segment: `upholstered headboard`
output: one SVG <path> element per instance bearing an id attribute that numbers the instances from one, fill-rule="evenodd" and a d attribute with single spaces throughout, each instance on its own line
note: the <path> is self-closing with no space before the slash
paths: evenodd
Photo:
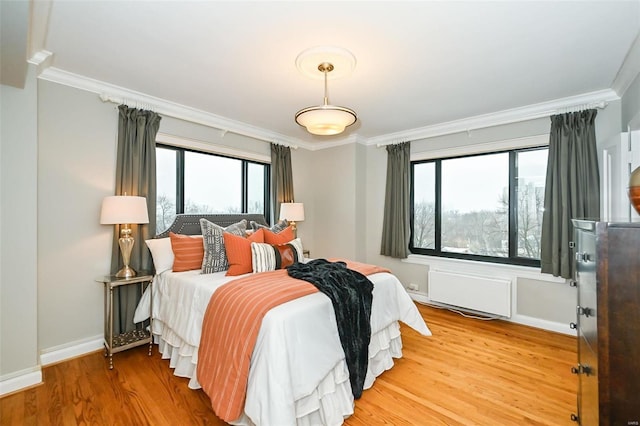
<path id="1" fill-rule="evenodd" d="M 201 235 L 201 230 L 200 219 L 203 218 L 222 227 L 226 227 L 244 219 L 248 222 L 253 221 L 266 226 L 268 225 L 263 215 L 259 214 L 178 214 L 170 227 L 162 233 L 158 234 L 155 238 L 169 237 L 169 232 L 173 232 L 177 234 L 196 235 Z"/>

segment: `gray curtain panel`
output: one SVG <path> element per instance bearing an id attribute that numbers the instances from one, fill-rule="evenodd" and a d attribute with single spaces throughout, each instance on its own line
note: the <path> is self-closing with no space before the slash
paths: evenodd
<path id="1" fill-rule="evenodd" d="M 144 241 L 153 237 L 156 231 L 156 165 L 155 140 L 159 127 L 161 117 L 154 112 L 136 109 L 123 105 L 118 106 L 119 113 L 115 195 L 145 196 L 147 200 L 149 224 L 143 225 L 131 225 L 132 233 L 135 243 L 131 254 L 130 265 L 137 271 L 150 271 L 153 267 L 151 255 Z M 114 299 L 114 312 L 120 315 L 114 315 L 114 331 L 125 332 L 134 329 L 133 318 L 134 312 L 140 296 L 139 286 L 125 286 L 119 288 L 118 294 Z M 120 234 L 120 227 L 116 226 L 113 242 L 111 269 L 115 274 L 123 265 L 118 242 Z"/>
<path id="2" fill-rule="evenodd" d="M 271 196 L 273 208 L 273 219 L 271 223 L 275 223 L 279 220 L 280 208 L 280 204 L 284 202 L 294 202 L 294 196 L 291 159 L 291 152 L 290 147 L 271 143 L 271 177 L 272 194 Z"/>
<path id="3" fill-rule="evenodd" d="M 573 240 L 573 230 L 572 219 L 599 219 L 600 209 L 600 198 L 599 175 L 595 131 L 595 120 L 597 109 L 583 111 L 552 116 L 544 204 L 541 241 L 541 272 L 565 278 L 572 278 L 574 270 L 572 253 L 569 245 Z"/>
<path id="4" fill-rule="evenodd" d="M 408 249 L 410 233 L 410 142 L 386 146 L 388 156 L 383 226 L 381 248 L 380 254 L 397 258 L 406 258 L 409 253 Z"/>

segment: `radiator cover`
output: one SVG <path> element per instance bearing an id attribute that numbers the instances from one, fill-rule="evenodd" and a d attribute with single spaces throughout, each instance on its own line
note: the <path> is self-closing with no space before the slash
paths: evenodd
<path id="1" fill-rule="evenodd" d="M 511 317 L 511 280 L 479 276 L 448 271 L 432 270 L 429 272 L 428 289 L 428 296 L 430 301 L 446 304 L 465 309 L 506 317 Z"/>

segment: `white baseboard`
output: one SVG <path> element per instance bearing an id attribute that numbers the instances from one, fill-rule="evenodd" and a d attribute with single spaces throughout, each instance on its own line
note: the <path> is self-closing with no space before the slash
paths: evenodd
<path id="1" fill-rule="evenodd" d="M 550 331 L 569 335 L 576 336 L 575 330 L 571 329 L 568 324 L 565 324 L 546 320 L 528 316 L 515 314 L 510 317 L 512 318 L 505 318 L 501 317 L 502 320 L 516 323 Z M 407 289 L 406 291 L 413 300 L 419 303 L 441 307 L 447 307 L 447 305 L 430 301 L 430 300 L 427 294 Z M 455 309 L 461 309 L 456 307 Z"/>
<path id="2" fill-rule="evenodd" d="M 40 360 L 42 366 L 50 365 L 53 364 L 90 353 L 100 349 L 104 347 L 104 340 L 102 334 L 91 338 L 73 342 L 67 344 L 54 347 L 41 351 Z"/>
<path id="3" fill-rule="evenodd" d="M 99 335 L 91 338 L 73 342 L 68 344 L 58 346 L 48 349 L 42 351 L 40 357 L 40 365 L 34 368 L 12 373 L 0 378 L 0 396 L 27 388 L 42 383 L 42 375 L 41 366 L 49 365 L 87 354 L 103 348 L 103 336 Z"/>
<path id="4" fill-rule="evenodd" d="M 576 331 L 570 328 L 569 324 L 560 323 L 537 318 L 523 315 L 516 314 L 509 320 L 512 322 L 533 327 L 555 332 L 573 336 L 576 336 Z"/>
<path id="5" fill-rule="evenodd" d="M 407 289 L 405 289 L 411 298 L 413 300 L 419 303 L 428 304 L 430 304 L 430 301 L 427 295 L 427 294 L 418 291 Z"/>
<path id="6" fill-rule="evenodd" d="M 1 396 L 42 383 L 42 372 L 40 366 L 38 366 L 33 368 L 13 373 L 7 377 L 0 377 L 0 396 Z"/>

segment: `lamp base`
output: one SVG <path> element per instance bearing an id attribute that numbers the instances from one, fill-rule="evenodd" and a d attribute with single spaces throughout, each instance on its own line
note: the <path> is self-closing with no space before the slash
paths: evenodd
<path id="1" fill-rule="evenodd" d="M 115 276 L 118 278 L 131 278 L 136 276 L 137 274 L 135 270 L 129 266 L 124 266 L 122 269 L 117 272 Z"/>

